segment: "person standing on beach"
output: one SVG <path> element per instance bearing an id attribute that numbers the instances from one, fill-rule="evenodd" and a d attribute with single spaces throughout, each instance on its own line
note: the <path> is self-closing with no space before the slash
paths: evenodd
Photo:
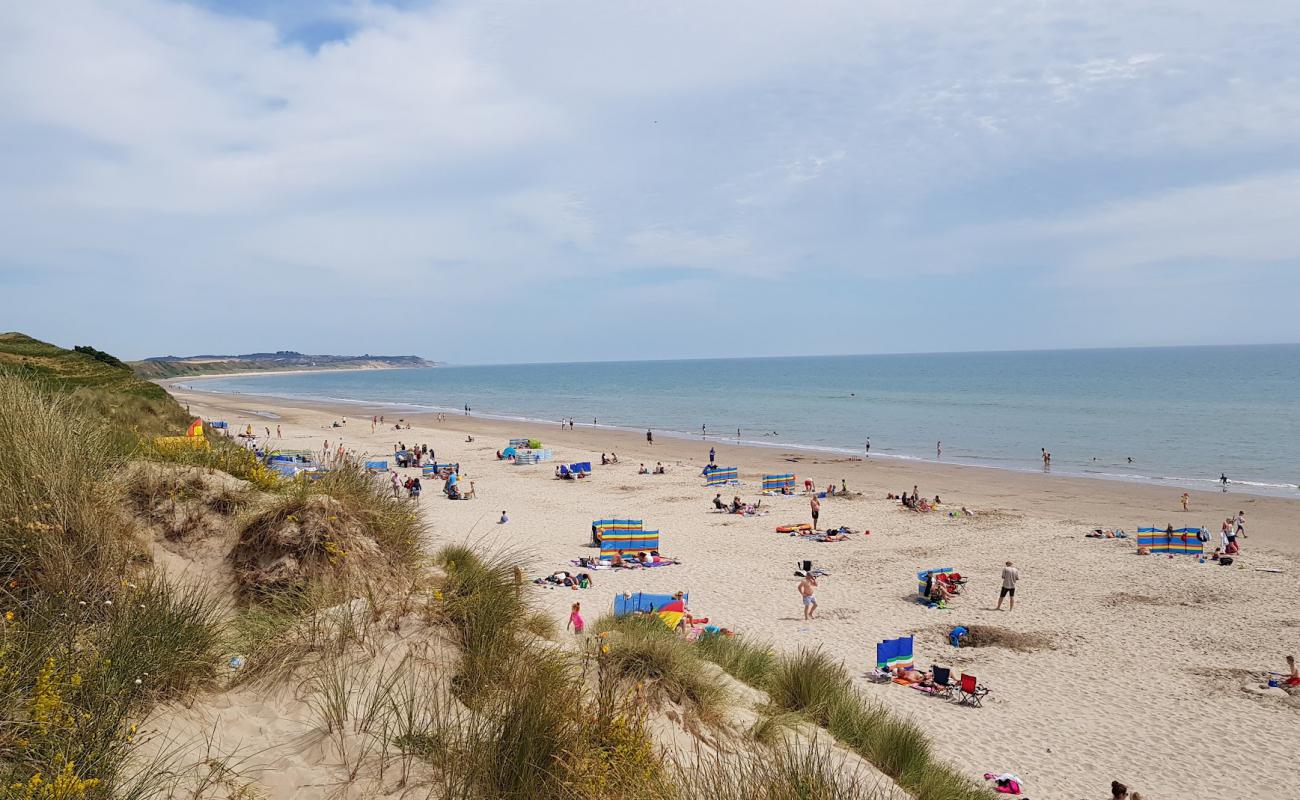
<path id="1" fill-rule="evenodd" d="M 646 437 L 647 443 L 653 445 L 653 436 L 651 431 L 647 429 Z"/>
<path id="2" fill-rule="evenodd" d="M 1235 530 L 1236 534 L 1246 539 L 1244 511 L 1239 511 L 1235 518 Z"/>
<path id="3" fill-rule="evenodd" d="M 1181 494 L 1180 500 L 1182 508 L 1182 511 L 1187 512 L 1190 496 L 1188 492 L 1185 492 Z"/>
<path id="4" fill-rule="evenodd" d="M 702 432 L 702 438 L 707 438 L 707 426 L 706 424 L 702 424 L 701 428 Z"/>
<path id="5" fill-rule="evenodd" d="M 281 427 L 278 423 L 277 425 L 276 436 L 277 440 L 282 438 L 282 432 Z"/>
<path id="6" fill-rule="evenodd" d="M 809 576 L 805 576 L 798 586 L 798 591 L 802 598 L 804 621 L 813 619 L 817 606 L 815 595 L 815 591 L 818 585 L 816 578 Z"/>
<path id="7" fill-rule="evenodd" d="M 864 457 L 869 458 L 869 454 L 871 446 L 870 440 L 868 436 L 865 442 L 864 451 Z"/>
<path id="8" fill-rule="evenodd" d="M 716 453 L 715 448 L 711 447 L 709 453 L 709 464 L 715 463 L 716 457 Z"/>
<path id="9" fill-rule="evenodd" d="M 996 610 L 1001 610 L 1002 603 L 1004 598 L 1010 597 L 1009 604 L 1009 610 L 1014 610 L 1016 585 L 1019 578 L 1019 574 L 1018 569 L 1014 567 L 1012 561 L 1006 561 L 1002 574 L 1002 587 L 995 611 Z"/>
<path id="10" fill-rule="evenodd" d="M 810 500 L 810 509 L 812 520 L 813 531 L 818 530 L 818 521 L 820 509 L 820 504 L 817 497 L 813 496 Z"/>
<path id="11" fill-rule="evenodd" d="M 942 442 L 938 441 L 936 445 L 936 458 L 941 460 L 942 452 Z"/>

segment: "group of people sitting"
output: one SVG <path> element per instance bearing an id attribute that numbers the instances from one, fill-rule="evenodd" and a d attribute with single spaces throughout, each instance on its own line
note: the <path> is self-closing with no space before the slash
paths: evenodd
<path id="1" fill-rule="evenodd" d="M 917 512 L 928 512 L 936 509 L 942 503 L 940 498 L 937 494 L 932 502 L 925 498 L 920 496 L 917 487 L 914 486 L 913 491 L 910 495 L 904 491 L 901 495 L 888 494 L 887 499 L 895 499 L 899 500 L 904 508 Z"/>
<path id="2" fill-rule="evenodd" d="M 719 492 L 712 501 L 715 509 L 730 514 L 736 514 L 748 516 L 752 516 L 760 513 L 761 499 L 756 504 L 749 504 L 745 503 L 737 496 L 733 496 L 733 500 L 729 504 L 721 500 L 721 496 Z"/>
<path id="3" fill-rule="evenodd" d="M 956 572 L 932 572 L 926 577 L 925 597 L 928 602 L 937 606 L 944 605 L 953 596 L 961 593 L 968 579 Z"/>
<path id="4" fill-rule="evenodd" d="M 649 474 L 661 475 L 666 474 L 666 469 L 662 463 L 663 462 L 657 462 L 653 470 L 648 469 L 644 463 L 640 464 L 638 474 L 642 475 Z"/>
<path id="5" fill-rule="evenodd" d="M 470 480 L 468 491 L 462 488 L 463 483 L 460 479 L 458 472 L 453 472 L 449 473 L 444 484 L 443 490 L 445 495 L 450 499 L 454 500 L 469 499 L 475 497 L 474 483 Z"/>
<path id="6" fill-rule="evenodd" d="M 425 460 L 435 461 L 436 457 L 427 444 L 417 446 L 413 445 L 408 448 L 405 444 L 399 441 L 394 450 L 394 458 L 397 466 L 402 468 L 413 467 L 420 467 Z"/>
<path id="7" fill-rule="evenodd" d="M 560 479 L 567 480 L 583 479 L 590 475 L 587 471 L 580 469 L 571 470 L 568 465 L 560 464 L 555 468 L 555 477 Z"/>
<path id="8" fill-rule="evenodd" d="M 617 456 L 611 452 L 608 456 L 604 453 L 601 454 L 601 464 L 604 465 L 615 464 L 619 463 Z"/>

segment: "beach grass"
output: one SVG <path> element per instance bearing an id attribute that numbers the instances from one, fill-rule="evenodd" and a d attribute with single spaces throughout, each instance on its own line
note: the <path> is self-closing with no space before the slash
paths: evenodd
<path id="1" fill-rule="evenodd" d="M 646 696 L 658 701 L 666 700 L 681 706 L 703 723 L 717 723 L 722 717 L 722 710 L 729 702 L 728 692 L 709 671 L 696 649 L 654 615 L 632 615 L 619 618 L 603 617 L 592 626 L 599 636 L 602 656 L 617 679 L 635 687 Z"/>
<path id="2" fill-rule="evenodd" d="M 974 800 L 993 796 L 985 788 L 960 775 L 935 757 L 929 740 L 917 725 L 893 713 L 855 689 L 844 666 L 819 649 L 802 648 L 791 653 L 762 657 L 760 645 L 719 643 L 718 636 L 702 637 L 695 649 L 739 679 L 767 692 L 774 706 L 797 714 L 828 731 L 837 740 L 860 755 L 921 800 Z"/>
<path id="3" fill-rule="evenodd" d="M 762 754 L 719 756 L 699 760 L 687 768 L 677 768 L 673 773 L 674 796 L 678 798 L 710 798 L 714 800 L 876 800 L 885 796 L 885 792 L 869 777 L 861 774 L 846 764 L 843 757 L 821 742 L 801 744 L 786 740 Z"/>
<path id="4" fill-rule="evenodd" d="M 717 664 L 730 674 L 745 683 L 759 686 L 774 669 L 776 665 L 776 655 L 769 643 L 750 640 L 741 636 L 726 636 L 719 634 L 705 634 L 697 640 L 696 645 L 703 657 Z"/>

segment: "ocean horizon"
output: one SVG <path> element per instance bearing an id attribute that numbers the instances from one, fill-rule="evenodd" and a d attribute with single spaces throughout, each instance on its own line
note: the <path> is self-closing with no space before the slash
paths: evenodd
<path id="1" fill-rule="evenodd" d="M 862 456 L 870 439 L 870 456 L 958 464 L 1023 472 L 1042 472 L 1041 450 L 1052 453 L 1051 473 L 1217 491 L 1220 475 L 1227 475 L 1231 491 L 1300 498 L 1300 414 L 1300 344 L 1058 350 L 475 365 L 446 365 L 430 369 L 309 372 L 177 380 L 202 391 L 255 394 L 307 400 L 388 405 L 396 410 L 462 412 L 467 404 L 476 416 L 555 424 L 572 417 L 577 425 L 654 432 L 658 435 Z"/>

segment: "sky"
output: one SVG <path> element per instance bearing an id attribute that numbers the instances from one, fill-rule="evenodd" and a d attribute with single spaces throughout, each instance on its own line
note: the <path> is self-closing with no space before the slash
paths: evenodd
<path id="1" fill-rule="evenodd" d="M 0 4 L 0 325 L 67 346 L 86 343 L 128 358 L 291 349 L 315 353 L 415 354 L 455 363 L 1300 342 L 1300 3 L 1284 1 L 988 2 L 493 0 L 427 2 L 70 1 Z"/>

